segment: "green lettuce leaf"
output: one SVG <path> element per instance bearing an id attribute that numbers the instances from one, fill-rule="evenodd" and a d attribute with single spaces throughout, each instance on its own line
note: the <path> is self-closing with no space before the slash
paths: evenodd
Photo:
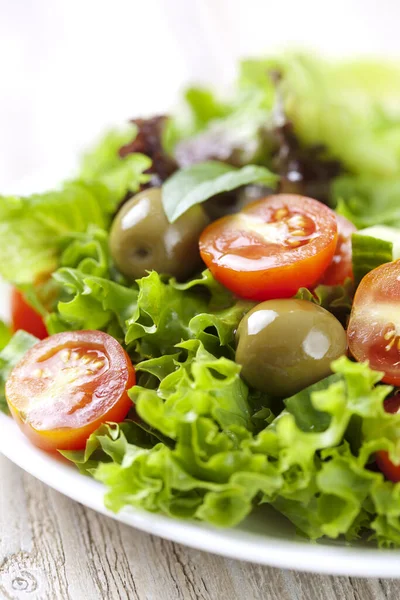
<path id="1" fill-rule="evenodd" d="M 243 88 L 257 92 L 263 90 L 266 96 L 273 94 L 273 84 L 268 74 L 272 69 L 282 73 L 282 91 L 284 95 L 286 113 L 294 125 L 295 133 L 304 145 L 323 144 L 332 157 L 339 159 L 350 172 L 357 174 L 367 173 L 373 176 L 392 176 L 400 173 L 400 111 L 397 99 L 400 92 L 400 68 L 394 63 L 375 62 L 364 59 L 346 62 L 332 62 L 310 55 L 295 53 L 290 53 L 279 56 L 258 60 L 243 61 L 238 84 Z"/>
<path id="2" fill-rule="evenodd" d="M 287 402 L 287 408 L 274 422 L 258 435 L 252 445 L 259 452 L 271 453 L 278 462 L 278 469 L 285 482 L 272 504 L 309 537 L 316 538 L 326 535 L 334 538 L 342 534 L 352 538 L 358 535 L 368 516 L 368 527 L 377 535 L 374 525 L 376 510 L 373 499 L 374 491 L 383 485 L 383 475 L 369 470 L 368 465 L 372 455 L 376 450 L 387 447 L 396 461 L 400 461 L 400 441 L 398 437 L 400 422 L 400 416 L 396 414 L 394 419 L 383 409 L 383 400 L 391 391 L 391 386 L 375 385 L 383 375 L 370 370 L 366 364 L 353 363 L 344 356 L 333 364 L 333 369 L 340 378 L 327 378 L 328 387 L 313 391 L 309 394 L 303 393 Z M 356 430 L 358 439 L 352 439 Z M 352 426 L 355 419 L 359 427 Z"/>
<path id="3" fill-rule="evenodd" d="M 310 301 L 326 309 L 339 319 L 341 323 L 345 325 L 350 314 L 352 306 L 355 289 L 354 282 L 348 277 L 343 285 L 328 286 L 320 284 L 312 291 L 307 288 L 300 288 L 293 298 Z"/>
<path id="4" fill-rule="evenodd" d="M 89 226 L 87 231 L 71 233 L 63 237 L 60 243 L 59 266 L 76 269 L 82 274 L 109 279 L 118 283 L 125 283 L 125 278 L 115 269 L 109 250 L 108 233 L 104 230 L 94 226 Z M 58 283 L 55 278 L 51 277 L 40 282 L 19 285 L 19 289 L 24 293 L 25 300 L 38 312 L 44 317 L 48 317 L 49 313 L 56 311 L 58 302 L 68 302 L 71 298 L 70 290 Z"/>
<path id="5" fill-rule="evenodd" d="M 363 175 L 358 177 L 347 176 L 339 177 L 334 181 L 332 189 L 332 196 L 337 205 L 337 211 L 351 221 L 360 229 L 373 226 L 377 224 L 400 227 L 400 206 L 398 200 L 400 196 L 400 178 L 379 178 L 368 175 Z"/>
<path id="6" fill-rule="evenodd" d="M 58 302 L 57 310 L 49 314 L 46 319 L 46 325 L 50 334 L 68 330 L 93 329 L 103 330 L 109 333 L 121 341 L 123 340 L 127 329 L 126 323 L 136 309 L 138 292 L 136 287 L 127 287 L 104 278 L 88 275 L 80 270 L 69 268 L 62 268 L 54 273 L 53 277 L 60 287 L 61 291 L 66 296 L 66 300 Z"/>
<path id="7" fill-rule="evenodd" d="M 98 195 L 92 187 L 83 183 L 73 182 L 67 184 L 60 190 L 26 198 L 14 197 L 0 197 L 0 273 L 3 278 L 15 284 L 32 283 L 42 272 L 52 272 L 56 267 L 62 238 L 72 232 L 84 232 L 90 223 L 102 228 L 108 225 L 109 200 L 102 195 Z"/>
<path id="8" fill-rule="evenodd" d="M 247 387 L 240 378 L 238 365 L 224 357 L 217 359 L 207 351 L 198 339 L 183 343 L 188 354 L 184 362 L 176 364 L 175 370 L 162 379 L 159 392 L 135 386 L 131 391 L 138 415 L 155 430 L 160 431 L 170 440 L 171 444 L 159 443 L 151 446 L 128 441 L 124 426 L 108 425 L 93 437 L 84 454 L 69 457 L 80 465 L 81 470 L 91 469 L 95 477 L 109 486 L 105 504 L 112 510 L 118 510 L 127 504 L 186 518 L 196 517 L 219 525 L 231 525 L 241 520 L 252 509 L 252 501 L 261 488 L 266 493 L 273 493 L 281 482 L 266 457 L 256 456 L 240 445 L 250 439 L 252 427 Z M 109 457 L 105 461 L 98 453 L 99 448 Z"/>
<path id="9" fill-rule="evenodd" d="M 160 441 L 160 437 L 165 441 L 164 437 L 155 435 L 151 432 L 149 427 L 145 427 L 142 423 L 134 421 L 130 419 L 126 419 L 125 421 L 119 424 L 104 424 L 94 433 L 88 439 L 85 450 L 73 451 L 60 451 L 61 454 L 75 463 L 82 474 L 89 475 L 94 475 L 99 464 L 111 462 L 121 463 L 126 452 L 129 451 L 129 444 L 141 447 L 145 449 L 152 448 Z"/>
<path id="10" fill-rule="evenodd" d="M 59 294 L 64 298 L 57 304 L 57 310 L 47 315 L 46 324 L 49 332 L 54 333 L 65 330 L 98 329 L 106 331 L 125 343 L 136 360 L 176 353 L 176 344 L 191 338 L 198 338 L 214 353 L 233 354 L 232 346 L 237 325 L 246 312 L 254 305 L 250 302 L 238 300 L 213 279 L 207 270 L 198 278 L 184 284 L 163 277 L 153 271 L 130 287 L 105 278 L 91 275 L 91 271 L 95 271 L 104 265 L 98 263 L 98 258 L 104 258 L 93 240 L 89 244 L 89 248 L 100 252 L 92 261 L 87 255 L 89 250 L 85 249 L 85 257 L 81 259 L 82 237 L 77 246 L 73 243 L 69 255 L 73 261 L 79 263 L 80 268 L 61 268 L 53 276 L 59 287 Z M 102 232 L 96 232 L 99 237 L 102 242 Z"/>
<path id="11" fill-rule="evenodd" d="M 211 161 L 197 164 L 178 171 L 165 182 L 162 189 L 162 199 L 165 212 L 170 222 L 174 222 L 191 207 L 205 201 L 215 195 L 252 183 L 257 183 L 268 185 L 276 183 L 277 177 L 264 167 L 253 165 L 248 165 L 239 169 L 224 163 L 215 161 Z"/>
<path id="12" fill-rule="evenodd" d="M 162 279 L 154 270 L 147 276 L 137 281 L 139 289 L 138 301 L 134 312 L 127 324 L 126 343 L 130 344 L 135 343 L 136 350 L 142 358 L 148 358 L 175 352 L 175 344 L 189 337 L 189 321 L 199 312 L 205 312 L 207 308 L 207 298 L 192 293 L 179 290 Z"/>
<path id="13" fill-rule="evenodd" d="M 333 363 L 333 375 L 286 401 L 286 409 L 259 433 L 255 431 L 248 388 L 241 379 L 239 366 L 224 357 L 217 358 L 206 350 L 200 340 L 190 340 L 180 344 L 187 352 L 185 361 L 171 356 L 143 362 L 138 368 L 153 373 L 160 382 L 158 390 L 136 386 L 130 391 L 138 417 L 151 428 L 153 438 L 138 442 L 132 433 L 129 441 L 123 426 L 107 425 L 91 438 L 85 453 L 69 457 L 107 485 L 106 505 L 116 511 L 128 505 L 183 518 L 194 518 L 221 526 L 231 526 L 241 521 L 258 502 L 268 503 L 288 517 L 301 533 L 314 539 L 324 536 L 335 538 L 341 535 L 353 539 L 365 533 L 376 538 L 380 546 L 400 545 L 400 485 L 385 481 L 381 473 L 369 469 L 375 451 L 385 449 L 395 463 L 400 463 L 400 415 L 385 413 L 382 400 L 391 392 L 392 387 L 379 384 L 382 374 L 371 371 L 366 364 L 357 364 L 344 357 Z M 158 442 L 157 431 L 164 436 L 163 442 Z"/>
<path id="14" fill-rule="evenodd" d="M 221 346 L 226 347 L 233 343 L 235 329 L 243 316 L 253 304 L 246 302 L 236 301 L 230 293 L 230 303 L 226 305 L 226 294 L 220 291 L 221 286 L 214 281 L 209 273 L 205 272 L 203 276 L 187 284 L 177 284 L 173 281 L 164 281 L 155 271 L 138 281 L 139 293 L 136 310 L 127 324 L 126 342 L 128 346 L 134 343 L 136 351 L 142 359 L 176 352 L 176 344 L 191 338 L 201 339 L 207 348 L 218 354 Z M 220 303 L 223 297 L 224 309 Z"/>
<path id="15" fill-rule="evenodd" d="M 85 180 L 93 180 L 107 172 L 111 171 L 121 163 L 121 159 L 118 153 L 120 148 L 130 142 L 136 137 L 137 129 L 135 125 L 128 123 L 123 127 L 110 130 L 105 133 L 83 156 L 81 162 L 80 177 Z"/>
<path id="16" fill-rule="evenodd" d="M 144 172 L 151 167 L 152 163 L 151 158 L 139 153 L 133 153 L 119 160 L 118 164 L 98 176 L 97 180 L 108 190 L 113 200 L 113 212 L 128 193 L 137 193 L 142 185 L 150 181 L 151 176 Z"/>
<path id="17" fill-rule="evenodd" d="M 387 448 L 393 460 L 400 462 L 400 416 L 384 412 L 383 400 L 392 388 L 378 384 L 381 375 L 370 370 L 367 365 L 353 363 L 344 357 L 334 363 L 334 375 L 287 401 L 285 411 L 257 435 L 254 430 L 248 388 L 240 378 L 238 365 L 224 357 L 218 358 L 207 352 L 199 340 L 191 340 L 181 344 L 187 351 L 186 361 L 170 359 L 168 368 L 161 374 L 154 361 L 144 361 L 143 368 L 159 374 L 160 384 L 158 391 L 137 386 L 130 391 L 138 415 L 150 428 L 166 437 L 162 444 L 154 437 L 138 443 L 134 436 L 128 441 L 124 426 L 106 425 L 92 438 L 85 451 L 68 457 L 107 485 L 106 505 L 115 512 L 128 505 L 183 518 L 196 518 L 220 526 L 231 526 L 242 520 L 260 500 L 271 504 L 290 519 L 301 532 L 313 538 L 344 535 L 350 540 L 369 530 L 381 545 L 398 544 L 400 539 L 398 501 L 400 484 L 385 482 L 381 474 L 368 469 L 371 456 L 377 449 Z M 353 419 L 359 419 L 362 435 L 356 448 L 348 440 Z M 154 360 L 160 364 L 166 357 Z"/>
<path id="18" fill-rule="evenodd" d="M 311 432 L 312 431 L 321 432 L 326 430 L 330 422 L 330 418 L 328 413 L 316 409 L 312 401 L 312 395 L 316 392 L 327 389 L 332 384 L 343 379 L 339 373 L 334 373 L 326 378 L 308 387 L 291 397 L 287 398 L 284 402 L 287 409 L 295 418 L 297 426 L 303 431 Z"/>
<path id="19" fill-rule="evenodd" d="M 32 346 L 38 342 L 38 339 L 22 330 L 21 330 L 16 332 L 7 345 L 0 351 L 0 410 L 4 412 L 8 413 L 8 409 L 5 394 L 5 384 L 8 376 L 12 369 L 20 360 L 23 356 Z"/>
<path id="20" fill-rule="evenodd" d="M 357 232 L 352 235 L 352 258 L 354 278 L 357 285 L 365 275 L 372 270 L 385 263 L 390 262 L 400 257 L 394 255 L 394 242 L 389 239 L 373 235 L 374 228 L 370 228 Z M 400 230 L 392 230 L 393 235 L 400 243 Z M 385 228 L 376 227 L 378 231 Z"/>
<path id="21" fill-rule="evenodd" d="M 62 245 L 62 252 L 60 258 L 60 267 L 75 268 L 85 274 L 100 277 L 110 278 L 110 273 L 112 265 L 109 249 L 108 234 L 105 230 L 90 226 L 86 232 L 81 232 L 72 233 L 64 238 Z"/>
<path id="22" fill-rule="evenodd" d="M 59 265 L 60 253 L 71 235 L 85 233 L 91 227 L 102 229 L 108 229 L 115 210 L 127 194 L 138 191 L 141 185 L 149 180 L 149 176 L 143 172 L 151 166 L 151 159 L 141 154 L 132 154 L 122 159 L 117 156 L 113 159 L 109 156 L 110 149 L 108 145 L 107 153 L 101 145 L 101 152 L 105 153 L 98 165 L 98 169 L 94 168 L 96 151 L 83 170 L 86 179 L 67 182 L 58 190 L 28 197 L 0 197 L 0 274 L 3 278 L 20 287 L 34 283 L 40 274 L 53 272 Z"/>
<path id="23" fill-rule="evenodd" d="M 231 110 L 228 104 L 221 102 L 210 89 L 202 87 L 189 87 L 185 92 L 184 97 L 187 104 L 190 109 L 193 129 L 198 131 L 203 129 L 211 121 L 225 117 Z"/>

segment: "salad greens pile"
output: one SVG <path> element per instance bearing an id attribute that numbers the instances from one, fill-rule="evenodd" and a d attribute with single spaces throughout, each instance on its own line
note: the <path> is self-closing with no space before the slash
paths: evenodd
<path id="1" fill-rule="evenodd" d="M 27 299 L 44 317 L 49 334 L 70 330 L 93 329 L 108 332 L 124 346 L 136 366 L 137 384 L 129 391 L 133 406 L 125 422 L 104 424 L 89 438 L 85 450 L 62 452 L 82 471 L 107 485 L 105 504 L 114 512 L 131 505 L 181 518 L 194 518 L 219 526 L 235 526 L 259 504 L 268 503 L 288 518 L 300 532 L 312 538 L 344 536 L 348 541 L 367 533 L 382 546 L 400 545 L 400 485 L 389 482 L 373 467 L 376 450 L 386 450 L 394 463 L 400 463 L 400 415 L 386 414 L 382 403 L 393 388 L 378 384 L 383 375 L 343 357 L 333 363 L 333 375 L 281 402 L 249 387 L 240 376 L 240 366 L 234 362 L 236 328 L 254 303 L 239 299 L 214 280 L 208 269 L 184 284 L 153 271 L 132 284 L 118 271 L 110 255 L 108 240 L 112 217 L 125 198 L 151 183 L 151 156 L 137 152 L 121 157 L 118 150 L 139 134 L 134 124 L 107 134 L 83 160 L 79 176 L 53 192 L 27 197 L 0 197 L 0 275 L 25 293 Z M 250 185 L 274 188 L 296 171 L 300 194 L 311 181 L 310 160 L 321 166 L 329 194 L 328 203 L 360 228 L 378 224 L 399 227 L 400 151 L 400 68 L 362 61 L 343 64 L 330 64 L 305 55 L 243 61 L 233 99 L 219 100 L 210 89 L 191 88 L 186 92 L 187 112 L 167 123 L 163 138 L 164 150 L 176 159 L 178 169 L 163 185 L 163 208 L 171 223 L 191 207 L 217 195 Z M 355 284 L 349 280 L 342 286 L 318 286 L 313 292 L 302 287 L 295 296 L 321 305 L 345 323 L 351 308 Z M 3 389 L 10 370 L 37 340 L 21 330 L 12 337 L 4 324 L 0 327 L 0 409 L 7 410 Z M 354 269 L 357 281 L 367 270 L 391 259 L 392 246 L 371 238 L 367 248 L 361 236 L 355 236 Z M 52 273 L 50 293 L 37 278 L 44 273 Z M 339 173 L 332 177 L 328 167 L 334 161 L 340 163 Z M 292 138 L 280 135 L 290 124 Z M 315 154 L 315 145 L 324 147 Z"/>

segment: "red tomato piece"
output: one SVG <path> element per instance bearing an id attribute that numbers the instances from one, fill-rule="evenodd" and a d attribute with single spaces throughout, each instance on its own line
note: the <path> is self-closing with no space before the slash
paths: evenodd
<path id="1" fill-rule="evenodd" d="M 320 282 L 325 285 L 341 285 L 349 277 L 353 280 L 352 259 L 352 235 L 357 229 L 351 222 L 341 215 L 336 215 L 338 230 L 338 239 L 334 255 L 331 263 L 324 273 Z"/>
<path id="2" fill-rule="evenodd" d="M 347 332 L 349 349 L 357 361 L 369 361 L 371 368 L 385 373 L 383 381 L 396 386 L 400 385 L 400 313 L 398 306 L 400 299 L 400 259 L 380 266 L 367 274 L 362 280 L 358 287 L 355 295 Z"/>
<path id="3" fill-rule="evenodd" d="M 379 451 L 376 456 L 376 462 L 379 468 L 385 476 L 388 479 L 394 482 L 400 482 L 400 465 L 394 465 L 390 459 L 388 453 L 385 451 Z M 398 413 L 400 406 L 400 395 L 396 395 L 385 399 L 384 403 L 384 407 L 387 412 L 394 414 Z"/>
<path id="4" fill-rule="evenodd" d="M 202 258 L 216 279 L 239 296 L 255 300 L 263 300 L 293 296 L 299 288 L 313 286 L 320 278 L 330 263 L 335 251 L 337 239 L 337 227 L 335 215 L 328 207 L 313 199 L 291 194 L 281 194 L 267 197 L 248 205 L 242 212 L 219 219 L 208 226 L 200 236 L 200 250 Z"/>
<path id="5" fill-rule="evenodd" d="M 129 357 L 117 341 L 107 334 L 99 331 L 76 331 L 60 333 L 49 337 L 32 347 L 12 371 L 6 383 L 6 397 L 11 413 L 22 430 L 34 444 L 46 450 L 66 449 L 71 450 L 84 448 L 88 438 L 104 421 L 119 422 L 125 418 L 132 404 L 127 392 L 135 383 L 135 372 Z"/>
<path id="6" fill-rule="evenodd" d="M 12 328 L 14 332 L 20 329 L 24 330 L 38 338 L 43 339 L 47 337 L 48 333 L 41 315 L 27 303 L 22 293 L 18 289 L 13 289 L 11 293 L 11 308 Z"/>

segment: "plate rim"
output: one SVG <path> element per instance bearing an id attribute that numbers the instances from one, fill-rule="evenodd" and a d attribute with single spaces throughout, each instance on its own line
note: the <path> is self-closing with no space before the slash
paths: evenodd
<path id="1" fill-rule="evenodd" d="M 103 497 L 105 488 L 101 483 L 83 475 L 72 466 L 33 446 L 24 436 L 11 418 L 0 412 L 0 453 L 22 469 L 53 489 L 95 511 L 140 530 L 193 548 L 234 559 L 280 568 L 298 570 L 304 572 L 343 576 L 400 578 L 400 550 L 387 550 L 367 547 L 345 546 L 331 546 L 300 540 L 285 540 L 278 537 L 265 535 L 261 538 L 254 533 L 241 530 L 237 528 L 221 529 L 193 521 L 185 521 L 133 508 L 116 514 L 108 510 L 104 505 Z"/>

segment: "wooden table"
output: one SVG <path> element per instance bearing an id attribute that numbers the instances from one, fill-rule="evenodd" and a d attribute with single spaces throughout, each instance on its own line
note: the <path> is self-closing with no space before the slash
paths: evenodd
<path id="1" fill-rule="evenodd" d="M 311 575 L 265 567 L 223 558 L 191 549 L 143 533 L 98 514 L 48 488 L 0 455 L 0 600 L 9 600 L 229 600 L 381 600 L 385 599 L 396 600 L 400 597 L 399 582 L 392 580 L 366 580 L 354 578 Z"/>

